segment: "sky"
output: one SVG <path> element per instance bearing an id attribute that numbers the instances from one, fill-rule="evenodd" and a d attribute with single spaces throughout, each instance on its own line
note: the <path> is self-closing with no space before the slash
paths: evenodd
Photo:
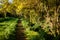
<path id="1" fill-rule="evenodd" d="M 14 1 L 12 0 L 8 0 L 9 3 L 12 3 Z M 3 0 L 0 0 L 0 4 L 2 4 Z"/>
<path id="2" fill-rule="evenodd" d="M 12 0 L 8 0 L 9 3 L 12 3 L 14 1 Z"/>

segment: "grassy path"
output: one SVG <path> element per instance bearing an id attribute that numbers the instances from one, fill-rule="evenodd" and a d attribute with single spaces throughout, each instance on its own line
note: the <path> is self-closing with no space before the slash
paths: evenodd
<path id="1" fill-rule="evenodd" d="M 28 27 L 28 22 L 26 20 L 22 20 L 22 22 L 20 19 L 16 18 L 7 18 L 3 19 L 5 18 L 0 18 L 0 40 L 7 40 L 5 39 L 10 40 L 33 40 L 34 39 L 35 40 L 36 39 L 35 36 L 38 35 L 36 32 L 30 30 L 29 25 Z M 16 27 L 16 31 L 15 29 Z M 18 21 L 18 22 L 17 23 L 17 21 Z M 14 34 L 14 32 L 15 32 L 15 33 Z M 27 37 L 26 38 L 26 36 L 27 36 Z"/>

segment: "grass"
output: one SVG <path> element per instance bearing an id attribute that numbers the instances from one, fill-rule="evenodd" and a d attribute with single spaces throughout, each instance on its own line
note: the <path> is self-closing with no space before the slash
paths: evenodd
<path id="1" fill-rule="evenodd" d="M 27 35 L 27 40 L 38 40 L 39 38 L 39 33 L 29 29 L 32 28 L 28 25 L 29 23 L 30 22 L 24 19 L 22 19 L 22 23 L 24 28 L 27 29 L 25 31 L 26 37 Z"/>
<path id="2" fill-rule="evenodd" d="M 0 40 L 3 40 L 8 39 L 10 34 L 12 34 L 13 31 L 15 31 L 15 27 L 17 27 L 15 25 L 17 24 L 17 20 L 19 19 L 16 18 L 0 18 Z"/>
<path id="3" fill-rule="evenodd" d="M 51 37 L 52 39 L 50 40 L 53 40 L 57 39 L 58 38 L 59 39 L 58 35 L 57 38 L 56 38 L 52 35 L 47 34 L 47 33 L 49 30 L 49 28 L 47 24 L 45 24 L 46 28 L 44 30 L 41 28 L 39 27 L 43 24 L 41 23 L 39 24 L 37 23 L 32 26 L 30 24 L 28 20 L 27 22 L 27 20 L 22 18 L 21 21 L 22 19 L 22 24 L 25 29 L 26 29 L 24 33 L 26 34 L 27 38 L 27 40 L 49 40 Z M 0 18 L 0 40 L 16 40 L 15 37 L 15 30 L 18 19 L 19 18 L 6 17 L 8 18 Z"/>

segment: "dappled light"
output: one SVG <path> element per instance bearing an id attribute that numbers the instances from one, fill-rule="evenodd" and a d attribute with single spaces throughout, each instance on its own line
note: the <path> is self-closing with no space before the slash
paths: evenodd
<path id="1" fill-rule="evenodd" d="M 59 40 L 60 38 L 60 0 L 0 0 L 0 40 Z"/>

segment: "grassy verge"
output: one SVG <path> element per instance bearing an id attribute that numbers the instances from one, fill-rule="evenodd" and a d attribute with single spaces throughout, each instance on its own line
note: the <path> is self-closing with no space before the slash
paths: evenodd
<path id="1" fill-rule="evenodd" d="M 0 18 L 0 40 L 4 40 L 9 38 L 9 35 L 13 33 L 15 30 L 16 25 L 15 27 L 16 23 L 17 25 L 17 20 L 19 19 L 15 18 Z"/>

